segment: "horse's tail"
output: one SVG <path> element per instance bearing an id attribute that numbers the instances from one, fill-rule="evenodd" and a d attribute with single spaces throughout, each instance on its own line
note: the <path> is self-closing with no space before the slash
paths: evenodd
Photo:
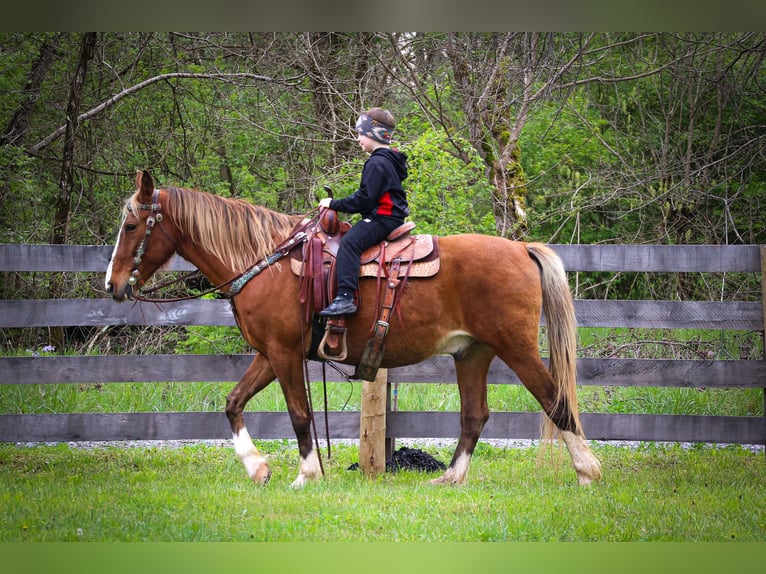
<path id="1" fill-rule="evenodd" d="M 562 260 L 552 249 L 541 243 L 528 243 L 527 250 L 538 263 L 541 275 L 543 311 L 546 317 L 548 342 L 550 350 L 549 369 L 557 389 L 557 394 L 554 412 L 567 405 L 578 433 L 583 434 L 579 418 L 579 409 L 576 388 L 576 321 L 573 301 Z M 546 438 L 554 437 L 556 426 L 548 419 L 544 427 L 543 433 Z"/>

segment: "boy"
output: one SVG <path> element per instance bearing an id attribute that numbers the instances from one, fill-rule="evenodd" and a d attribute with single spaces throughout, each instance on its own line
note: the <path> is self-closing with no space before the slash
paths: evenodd
<path id="1" fill-rule="evenodd" d="M 404 219 L 409 213 L 407 198 L 401 182 L 407 177 L 406 154 L 390 148 L 395 121 L 388 109 L 372 108 L 360 115 L 355 127 L 358 134 L 358 142 L 363 151 L 370 155 L 363 167 L 359 189 L 349 197 L 338 199 L 323 198 L 318 206 L 348 213 L 360 213 L 363 217 L 343 237 L 338 251 L 336 267 L 337 281 L 337 295 L 330 305 L 318 314 L 327 317 L 354 314 L 357 308 L 354 302 L 354 294 L 357 289 L 361 255 L 365 249 L 382 241 L 393 230 L 404 223 Z"/>

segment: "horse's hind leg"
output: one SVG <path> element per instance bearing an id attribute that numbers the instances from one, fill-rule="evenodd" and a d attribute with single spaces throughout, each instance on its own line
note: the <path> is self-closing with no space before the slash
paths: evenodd
<path id="1" fill-rule="evenodd" d="M 449 467 L 441 477 L 431 481 L 435 484 L 464 484 L 466 480 L 471 458 L 481 432 L 489 416 L 489 410 L 487 402 L 487 374 L 491 363 L 495 355 L 491 348 L 476 341 L 463 357 L 455 359 L 456 371 L 461 404 L 461 434 Z"/>
<path id="2" fill-rule="evenodd" d="M 235 452 L 237 456 L 243 464 L 249 476 L 255 483 L 265 485 L 271 476 L 271 472 L 265 458 L 261 454 L 255 446 L 245 426 L 242 413 L 247 402 L 258 392 L 264 388 L 277 377 L 268 361 L 262 354 L 257 354 L 254 359 L 237 384 L 227 397 L 226 413 L 232 429 Z"/>
<path id="3" fill-rule="evenodd" d="M 577 405 L 570 405 L 567 396 L 563 395 L 556 401 L 557 392 L 554 381 L 549 372 L 538 356 L 536 349 L 522 358 L 520 354 L 500 356 L 516 373 L 522 382 L 538 401 L 551 422 L 557 427 L 567 447 L 580 484 L 588 484 L 601 478 L 601 465 L 590 449 L 582 431 L 573 414 L 573 409 Z"/>
<path id="4" fill-rule="evenodd" d="M 599 461 L 591 451 L 586 440 L 582 433 L 576 433 L 562 430 L 561 435 L 566 445 L 578 477 L 578 481 L 580 485 L 586 485 L 601 479 L 601 465 Z"/>

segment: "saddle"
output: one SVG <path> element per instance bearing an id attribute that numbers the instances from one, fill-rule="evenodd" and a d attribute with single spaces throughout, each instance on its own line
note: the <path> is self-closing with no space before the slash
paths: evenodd
<path id="1" fill-rule="evenodd" d="M 361 256 L 360 277 L 378 277 L 382 266 L 388 264 L 396 258 L 400 259 L 404 269 L 409 277 L 431 277 L 438 272 L 440 265 L 436 238 L 431 235 L 414 235 L 410 233 L 415 227 L 415 222 L 406 222 L 390 233 L 384 241 L 365 250 Z M 318 258 L 311 258 L 321 252 L 321 261 L 325 272 L 334 265 L 342 236 L 351 228 L 350 223 L 337 221 L 337 212 L 327 209 L 314 228 L 307 229 L 309 236 L 301 252 L 292 251 L 290 263 L 293 273 L 304 278 L 309 277 L 314 281 L 320 278 L 311 272 L 318 270 Z M 315 305 L 314 310 L 318 311 L 324 308 L 324 303 L 332 300 L 334 295 L 330 296 L 329 290 L 325 290 L 329 296 L 324 302 L 314 301 Z M 307 268 L 309 262 L 316 266 Z"/>
<path id="2" fill-rule="evenodd" d="M 361 256 L 360 277 L 376 277 L 378 284 L 375 304 L 377 320 L 372 328 L 373 335 L 357 368 L 356 377 L 373 381 L 383 356 L 383 341 L 388 331 L 390 315 L 397 308 L 398 296 L 410 277 L 429 278 L 439 272 L 440 264 L 437 238 L 431 235 L 416 235 L 411 233 L 415 226 L 413 222 L 407 222 L 392 231 L 384 241 L 365 250 Z M 348 222 L 340 221 L 335 210 L 323 209 L 317 222 L 306 226 L 307 238 L 301 250 L 293 250 L 290 255 L 290 264 L 292 272 L 301 278 L 300 300 L 306 307 L 307 321 L 313 313 L 324 309 L 335 297 L 336 284 L 335 275 L 335 261 L 342 237 L 352 227 Z M 346 358 L 345 317 L 328 318 L 323 338 L 317 352 L 321 359 L 341 361 Z M 381 292 L 380 285 L 384 281 L 385 288 L 381 303 Z"/>
<path id="3" fill-rule="evenodd" d="M 293 273 L 302 278 L 302 287 L 301 291 L 302 303 L 308 303 L 308 312 L 317 312 L 325 308 L 335 296 L 335 263 L 342 236 L 352 227 L 348 222 L 339 220 L 335 210 L 325 209 L 321 215 L 317 223 L 306 228 L 308 238 L 303 244 L 302 250 L 292 250 L 290 257 L 290 265 Z M 430 235 L 415 235 L 411 233 L 415 226 L 415 222 L 407 222 L 391 232 L 384 241 L 365 250 L 361 256 L 360 277 L 386 278 L 393 261 L 399 260 L 400 274 L 406 277 L 432 277 L 439 271 L 440 263 L 437 237 Z"/>

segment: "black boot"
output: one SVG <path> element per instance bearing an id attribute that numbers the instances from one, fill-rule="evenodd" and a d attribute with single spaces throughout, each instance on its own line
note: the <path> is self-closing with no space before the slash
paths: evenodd
<path id="1" fill-rule="evenodd" d="M 324 317 L 333 316 L 338 316 L 352 314 L 357 311 L 357 307 L 352 300 L 342 296 L 337 296 L 328 307 L 319 312 L 319 315 Z"/>

